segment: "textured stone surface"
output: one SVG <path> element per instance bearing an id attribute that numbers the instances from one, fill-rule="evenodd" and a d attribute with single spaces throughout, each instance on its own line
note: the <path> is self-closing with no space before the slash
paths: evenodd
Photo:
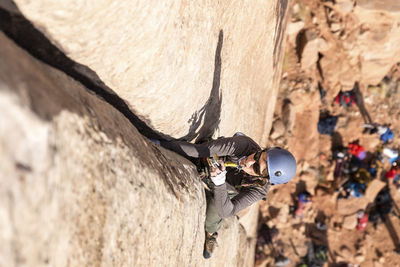
<path id="1" fill-rule="evenodd" d="M 342 227 L 349 230 L 354 230 L 356 228 L 358 221 L 357 214 L 355 214 L 348 216 L 344 217 Z"/>
<path id="2" fill-rule="evenodd" d="M 286 129 L 284 123 L 283 124 L 282 120 L 278 119 L 279 120 L 274 121 L 270 136 L 271 139 L 275 139 L 280 137 L 280 136 L 284 135 Z"/>
<path id="3" fill-rule="evenodd" d="M 356 0 L 357 5 L 362 7 L 366 9 L 377 10 L 383 10 L 391 12 L 400 12 L 400 2 L 396 0 L 372 0 L 374 1 L 366 0 Z"/>
<path id="4" fill-rule="evenodd" d="M 373 85 L 378 84 L 394 65 L 400 61 L 400 12 L 396 11 L 396 4 L 393 0 L 393 7 L 390 11 L 390 1 L 361 1 L 357 1 L 357 5 L 352 12 L 346 17 L 341 13 L 339 9 L 334 8 L 333 16 L 338 16 L 343 18 L 339 25 L 334 18 L 330 23 L 337 26 L 337 41 L 336 46 L 332 49 L 322 53 L 324 56 L 321 60 L 320 64 L 324 78 L 326 79 L 326 85 L 332 88 L 339 85 L 345 90 L 351 90 L 356 80 L 366 85 Z M 383 2 L 388 2 L 385 9 L 382 10 Z M 331 36 L 329 33 L 323 33 L 327 36 Z"/>
<path id="5" fill-rule="evenodd" d="M 254 137 L 256 141 L 266 144 L 277 93 L 277 83 L 280 75 L 281 47 L 286 20 L 282 20 L 287 12 L 288 1 L 221 1 L 217 2 L 203 1 L 188 2 L 180 1 L 112 1 L 77 1 L 71 0 L 59 1 L 43 0 L 37 1 L 15 0 L 19 10 L 58 47 L 73 60 L 88 67 L 96 73 L 103 82 L 129 103 L 136 114 L 146 121 L 156 130 L 168 135 L 190 139 L 207 135 L 231 135 L 239 130 Z M 248 120 L 248 114 L 252 114 L 252 119 Z"/>
<path id="6" fill-rule="evenodd" d="M 362 9 L 361 7 L 355 9 L 355 13 L 359 20 L 362 29 L 367 29 L 366 33 L 359 35 L 358 39 L 354 44 L 349 42 L 350 46 L 358 47 L 358 55 L 354 55 L 350 52 L 351 56 L 360 56 L 361 70 L 362 79 L 365 84 L 378 84 L 389 71 L 394 64 L 400 61 L 400 8 L 397 13 L 383 12 L 379 10 L 374 10 Z"/>
<path id="7" fill-rule="evenodd" d="M 225 221 L 219 237 L 220 245 L 217 250 L 221 257 L 215 257 L 206 263 L 202 257 L 204 235 L 205 199 L 203 189 L 193 165 L 175 154 L 154 146 L 144 139 L 124 116 L 110 105 L 67 76 L 34 59 L 0 33 L 0 156 L 0 241 L 2 245 L 0 252 L 0 266 L 225 266 L 241 266 L 252 265 L 254 245 L 246 239 L 245 230 L 234 217 Z"/>

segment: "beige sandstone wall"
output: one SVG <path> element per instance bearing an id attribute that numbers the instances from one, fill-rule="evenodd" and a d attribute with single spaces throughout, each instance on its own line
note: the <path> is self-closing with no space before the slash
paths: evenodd
<path id="1" fill-rule="evenodd" d="M 193 165 L 176 155 L 149 144 L 119 112 L 67 76 L 32 58 L 1 33 L 0 38 L 0 128 L 0 219 L 0 266 L 223 266 L 226 261 L 231 266 L 243 266 L 243 262 L 252 263 L 254 248 L 247 240 L 243 229 L 235 218 L 226 221 L 221 232 L 220 246 L 217 251 L 222 256 L 205 262 L 202 256 L 204 236 L 205 199 L 203 189 Z"/>
<path id="2" fill-rule="evenodd" d="M 190 139 L 210 134 L 221 135 L 230 135 L 238 131 L 246 132 L 265 146 L 271 123 L 277 92 L 277 84 L 280 73 L 281 46 L 285 24 L 282 20 L 287 11 L 288 1 L 161 1 L 85 1 L 67 0 L 61 1 L 41 0 L 37 1 L 17 0 L 15 2 L 20 11 L 59 48 L 74 61 L 87 66 L 95 72 L 103 82 L 129 103 L 134 112 L 156 130 L 170 136 Z"/>

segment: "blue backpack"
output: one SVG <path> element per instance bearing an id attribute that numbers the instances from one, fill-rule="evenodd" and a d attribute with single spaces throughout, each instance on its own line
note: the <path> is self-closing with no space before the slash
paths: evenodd
<path id="1" fill-rule="evenodd" d="M 318 125 L 318 132 L 321 134 L 332 135 L 335 130 L 338 119 L 338 117 L 336 116 L 329 116 L 319 120 Z"/>
<path id="2" fill-rule="evenodd" d="M 387 129 L 387 131 L 385 133 L 380 136 L 380 140 L 381 140 L 385 143 L 386 143 L 393 139 L 394 137 L 394 133 L 389 129 Z"/>

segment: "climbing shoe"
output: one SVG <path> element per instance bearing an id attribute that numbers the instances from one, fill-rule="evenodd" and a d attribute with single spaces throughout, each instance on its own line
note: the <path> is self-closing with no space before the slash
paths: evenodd
<path id="1" fill-rule="evenodd" d="M 213 233 L 210 233 L 206 232 L 206 236 L 205 241 L 203 255 L 206 259 L 210 258 L 212 253 L 213 253 L 214 249 L 217 244 L 216 239 L 218 235 L 217 232 Z"/>

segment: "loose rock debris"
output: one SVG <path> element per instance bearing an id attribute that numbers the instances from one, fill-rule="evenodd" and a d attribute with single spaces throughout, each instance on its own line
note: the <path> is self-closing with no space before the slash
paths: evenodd
<path id="1" fill-rule="evenodd" d="M 393 35 L 399 31 L 400 15 L 385 9 L 375 1 L 357 1 L 353 0 L 325 1 L 297 0 L 292 3 L 292 20 L 287 29 L 287 45 L 280 89 L 269 146 L 286 146 L 294 152 L 299 166 L 298 174 L 291 184 L 283 185 L 272 193 L 260 207 L 261 223 L 279 231 L 272 242 L 280 252 L 291 261 L 287 266 L 354 266 L 399 266 L 400 200 L 399 130 L 400 98 L 399 86 L 400 76 L 400 34 Z M 259 243 L 256 250 L 256 266 L 276 266 L 274 250 L 270 247 Z M 283 111 L 286 104 L 292 102 L 290 121 L 291 129 L 286 122 L 282 130 Z M 393 1 L 386 1 L 387 6 L 397 6 Z M 332 118 L 328 122 L 321 119 Z"/>

